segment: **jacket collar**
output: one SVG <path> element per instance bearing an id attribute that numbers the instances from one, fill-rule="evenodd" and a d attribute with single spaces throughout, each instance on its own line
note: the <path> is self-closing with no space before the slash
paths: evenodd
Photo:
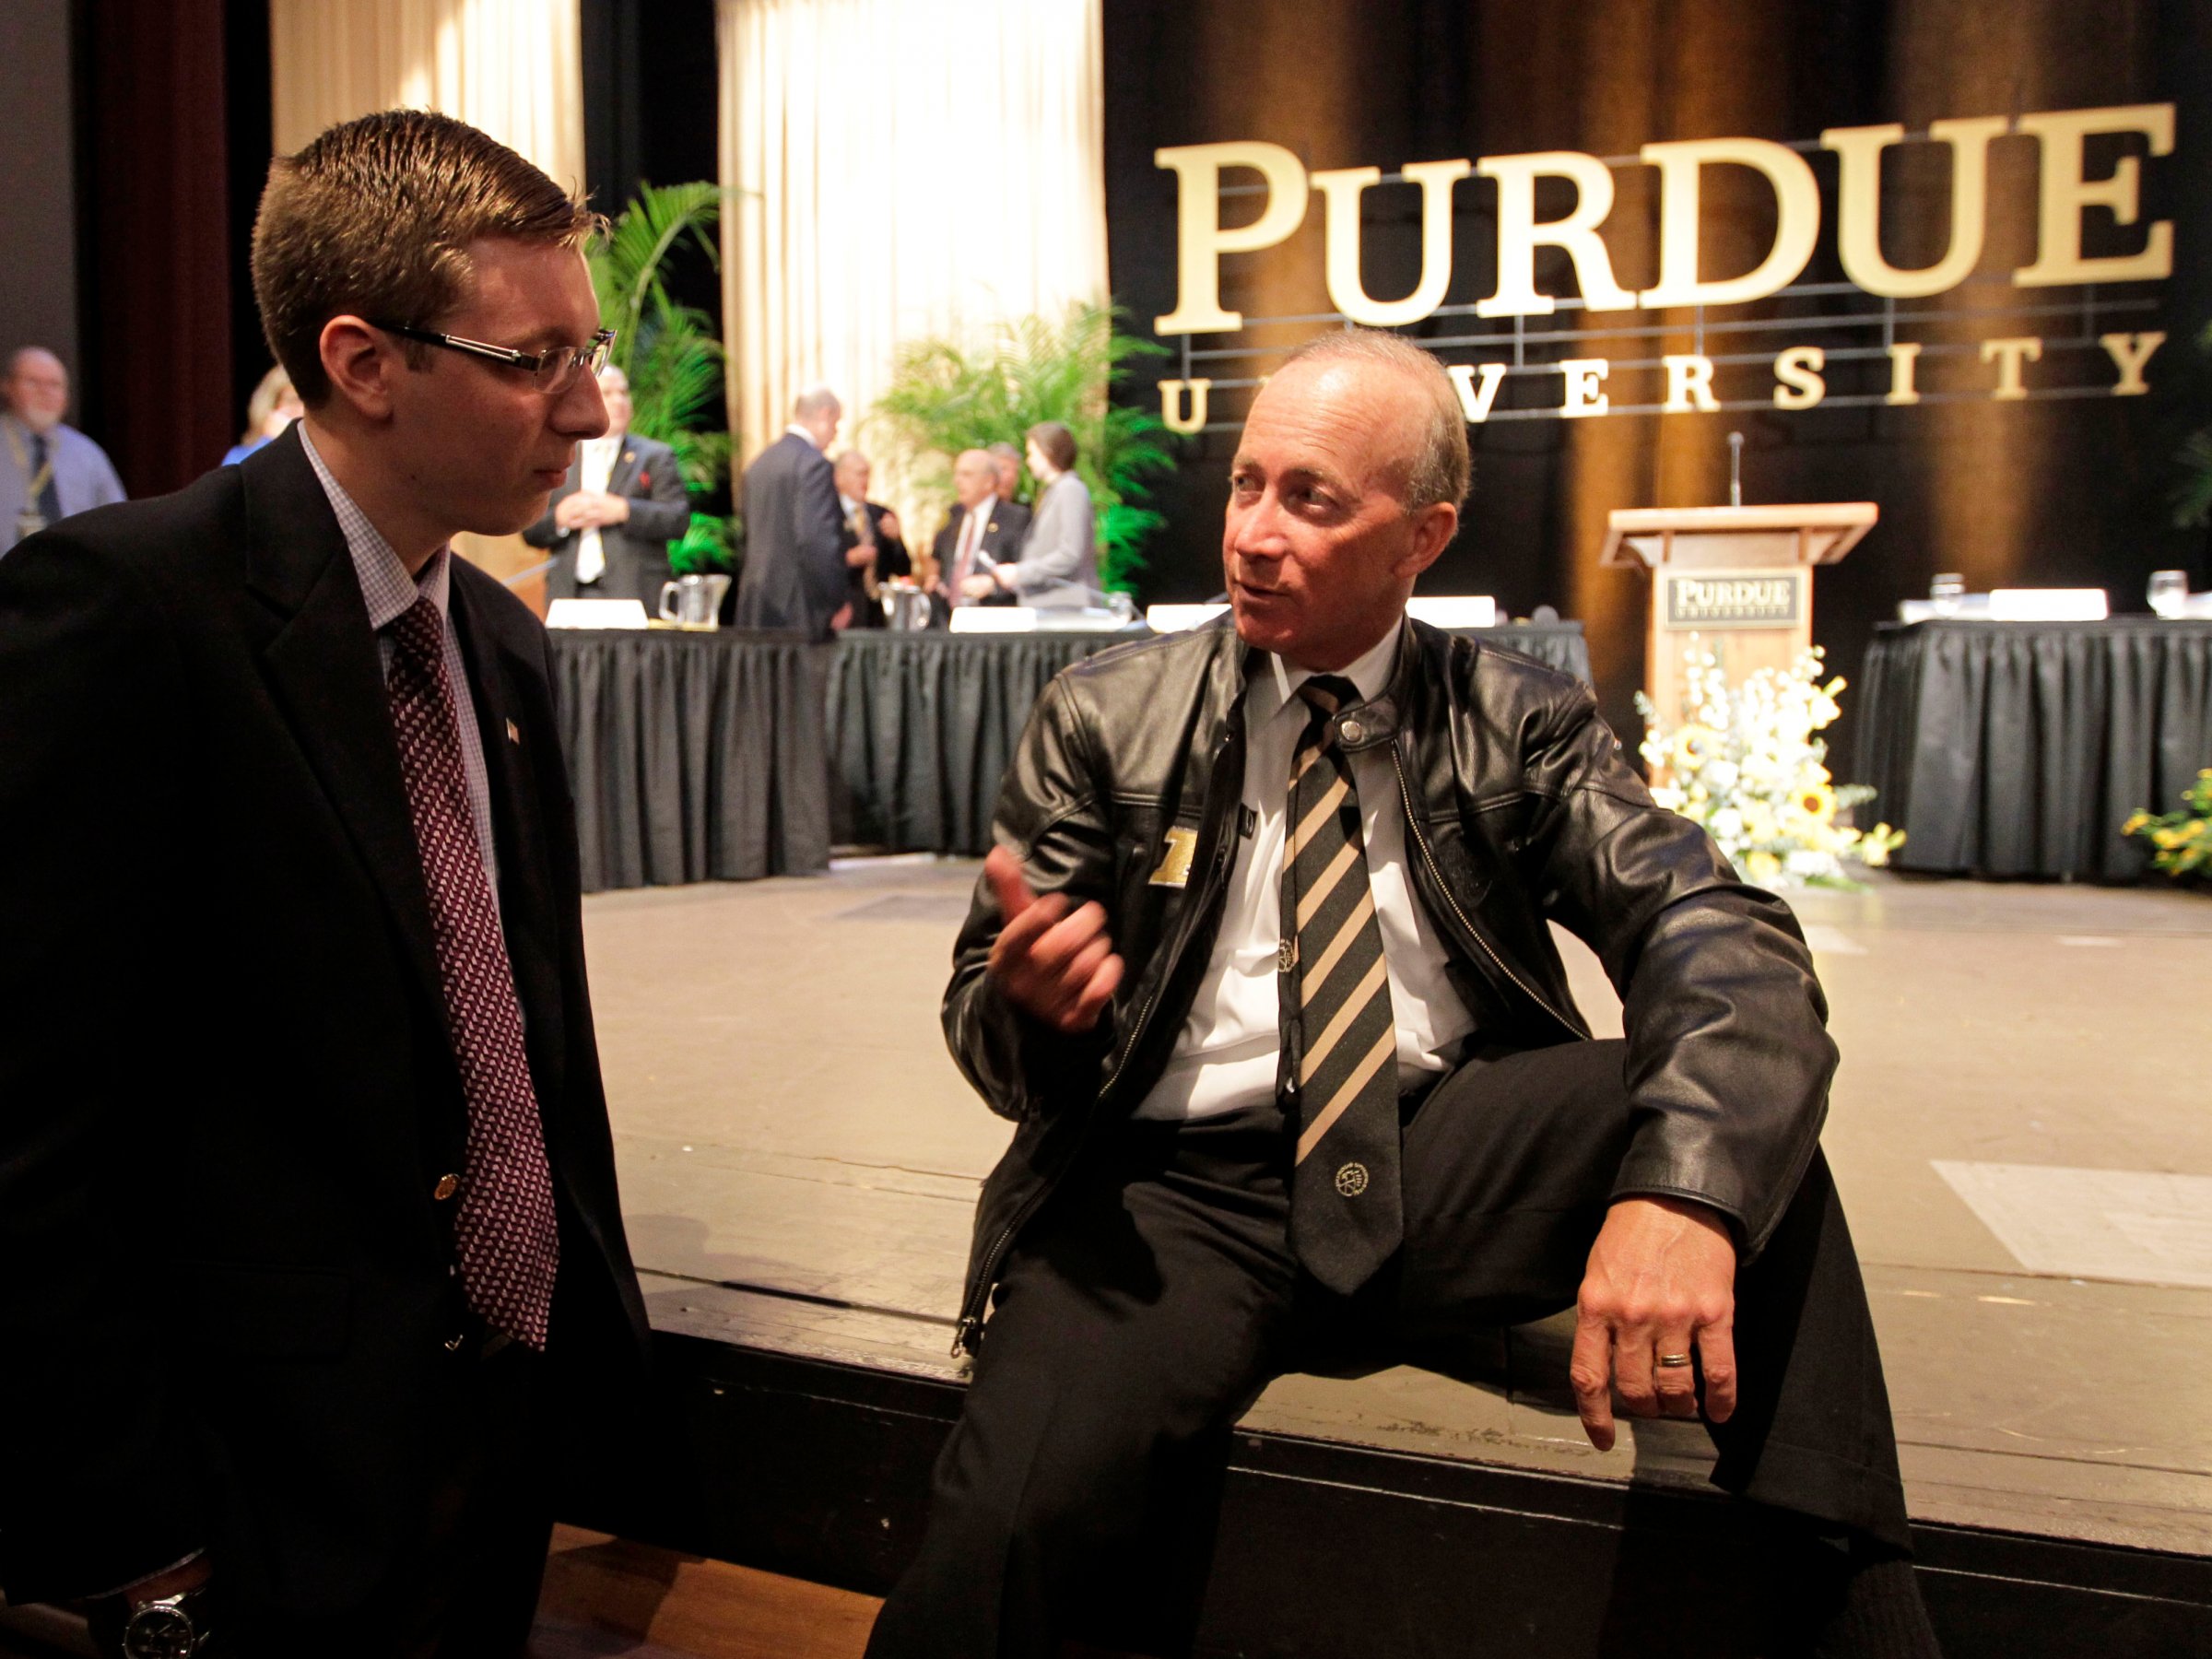
<path id="1" fill-rule="evenodd" d="M 1394 741 L 1416 673 L 1419 672 L 1418 657 L 1421 647 L 1410 618 L 1400 621 L 1395 637 L 1395 653 L 1380 694 L 1362 702 L 1347 705 L 1336 716 L 1338 744 L 1348 752 L 1357 752 Z M 1247 690 L 1253 678 L 1273 674 L 1277 660 L 1271 654 L 1239 643 L 1237 650 L 1224 653 L 1225 663 L 1233 664 L 1241 683 Z M 1207 626 L 1229 629 L 1234 638 L 1232 618 L 1226 615 Z M 1235 708 L 1241 708 L 1244 692 L 1241 691 Z"/>
<path id="2" fill-rule="evenodd" d="M 1395 741 L 1418 676 L 1424 671 L 1421 661 L 1423 643 L 1411 618 L 1402 618 L 1398 626 L 1394 665 L 1383 692 L 1356 709 L 1340 712 L 1338 740 L 1351 753 Z M 1356 737 L 1349 729 L 1355 725 L 1359 729 Z"/>

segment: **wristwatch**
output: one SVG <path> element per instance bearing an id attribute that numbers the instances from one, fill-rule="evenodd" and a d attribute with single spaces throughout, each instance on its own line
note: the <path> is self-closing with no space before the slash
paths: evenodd
<path id="1" fill-rule="evenodd" d="M 130 1609 L 123 1623 L 121 1648 L 125 1659 L 193 1659 L 206 1648 L 212 1638 L 207 1625 L 205 1586 L 149 1601 Z"/>

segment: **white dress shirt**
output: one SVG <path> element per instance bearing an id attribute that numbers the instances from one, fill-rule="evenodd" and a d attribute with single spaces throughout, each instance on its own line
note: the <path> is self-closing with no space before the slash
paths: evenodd
<path id="1" fill-rule="evenodd" d="M 605 493 L 607 489 L 613 469 L 626 435 L 615 433 L 579 442 L 579 492 Z M 606 569 L 600 527 L 595 525 L 585 528 L 579 538 L 575 579 L 580 585 L 596 582 Z"/>
<path id="2" fill-rule="evenodd" d="M 1139 1118 L 1174 1121 L 1206 1117 L 1273 1100 L 1278 1064 L 1280 892 L 1290 764 L 1312 709 L 1294 692 L 1312 674 L 1292 668 L 1272 653 L 1258 653 L 1244 702 L 1246 754 L 1242 803 L 1255 828 L 1238 845 L 1214 952 L 1161 1078 L 1136 1110 Z M 1407 875 L 1405 815 L 1389 746 L 1376 746 L 1349 755 L 1397 1036 L 1397 1068 L 1402 1090 L 1412 1074 L 1441 1074 L 1456 1064 L 1462 1044 L 1476 1024 L 1446 974 L 1447 953 L 1421 908 Z M 1395 665 L 1400 631 L 1396 629 L 1342 672 L 1367 702 L 1386 689 Z"/>
<path id="3" fill-rule="evenodd" d="M 450 548 L 441 547 L 416 576 L 409 576 L 400 558 L 326 466 L 303 422 L 300 428 L 303 447 L 342 529 L 377 641 L 380 663 L 387 679 L 394 648 L 384 629 L 422 597 L 429 597 L 443 619 L 442 660 L 455 704 L 459 742 L 473 824 L 496 913 L 499 906 L 499 876 L 487 771 L 473 692 L 450 610 Z"/>
<path id="4" fill-rule="evenodd" d="M 963 519 L 956 545 L 954 563 L 947 583 L 947 598 L 953 606 L 963 606 L 978 603 L 962 590 L 968 576 L 994 568 L 994 561 L 982 550 L 981 544 L 998 504 L 994 495 L 972 508 L 963 507 Z"/>

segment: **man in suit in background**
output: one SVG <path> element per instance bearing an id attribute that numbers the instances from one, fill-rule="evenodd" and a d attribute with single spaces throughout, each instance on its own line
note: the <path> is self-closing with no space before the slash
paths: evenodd
<path id="1" fill-rule="evenodd" d="M 818 386 L 801 394 L 794 402 L 792 424 L 747 468 L 742 484 L 747 547 L 737 587 L 735 618 L 740 627 L 798 630 L 820 640 L 849 619 L 843 522 L 831 466 L 825 454 L 841 419 L 841 406 L 833 391 Z"/>
<path id="2" fill-rule="evenodd" d="M 581 246 L 596 218 L 520 156 L 447 116 L 395 111 L 338 125 L 273 166 L 255 227 L 252 272 L 266 335 L 306 404 L 304 419 L 256 453 L 167 498 L 103 509 L 30 537 L 0 565 L 0 813 L 10 844 L 0 876 L 0 1587 L 11 1602 L 82 1599 L 106 1653 L 248 1655 L 515 1655 L 526 1642 L 570 1440 L 638 1413 L 647 1331 L 622 1222 L 584 971 L 575 832 L 539 623 L 498 582 L 451 555 L 453 534 L 512 535 L 532 522 L 605 416 L 594 373 L 606 347 Z"/>
<path id="3" fill-rule="evenodd" d="M 95 441 L 63 421 L 70 399 L 68 373 L 58 357 L 42 347 L 29 345 L 13 353 L 0 387 L 0 434 L 8 453 L 0 460 L 0 555 L 26 536 L 64 517 L 124 500 L 126 494 L 107 454 Z"/>
<path id="4" fill-rule="evenodd" d="M 856 450 L 847 450 L 838 457 L 833 472 L 844 529 L 843 542 L 847 571 L 850 627 L 881 629 L 887 624 L 880 600 L 880 583 L 887 579 L 912 575 L 912 562 L 896 513 L 888 506 L 865 500 L 873 470 L 867 457 Z"/>
<path id="5" fill-rule="evenodd" d="M 1029 509 L 998 497 L 999 472 L 992 455 L 982 449 L 964 451 L 955 462 L 953 474 L 957 505 L 932 547 L 940 571 L 940 595 L 954 607 L 982 602 L 1011 603 L 1011 595 L 1001 594 L 987 571 L 998 560 L 1017 559 L 1030 521 Z"/>
<path id="6" fill-rule="evenodd" d="M 628 433 L 633 408 L 626 373 L 609 364 L 597 376 L 609 424 L 606 435 L 578 443 L 576 458 L 545 513 L 522 533 L 529 546 L 553 550 L 553 564 L 546 578 L 547 599 L 580 597 L 635 598 L 657 614 L 664 584 L 672 578 L 667 547 L 684 535 L 690 520 L 688 493 L 673 451 L 665 443 Z"/>
<path id="7" fill-rule="evenodd" d="M 987 453 L 991 455 L 997 472 L 997 495 L 1002 502 L 1014 503 L 1022 470 L 1023 459 L 1020 452 L 1008 441 L 1002 441 L 989 446 Z"/>

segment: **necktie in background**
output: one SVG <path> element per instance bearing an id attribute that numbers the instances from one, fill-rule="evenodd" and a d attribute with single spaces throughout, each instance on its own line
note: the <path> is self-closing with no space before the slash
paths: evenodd
<path id="1" fill-rule="evenodd" d="M 983 534 L 984 517 L 980 509 L 971 509 L 965 513 L 956 555 L 955 571 L 949 596 L 955 606 L 971 603 L 964 593 L 966 582 L 974 570 L 974 556 Z"/>
<path id="2" fill-rule="evenodd" d="M 413 824 L 425 877 L 452 1042 L 468 1113 L 467 1146 L 454 1227 L 463 1286 L 469 1306 L 491 1326 L 541 1352 L 546 1347 L 559 1250 L 556 1211 L 540 1115 L 527 1064 L 520 1006 L 471 812 L 459 742 L 458 707 L 444 667 L 442 616 L 426 596 L 388 626 L 394 645 L 388 690 Z"/>
<path id="3" fill-rule="evenodd" d="M 579 537 L 575 578 L 580 585 L 595 583 L 605 572 L 606 563 L 602 531 L 594 524 L 584 529 Z M 600 456 L 597 451 L 593 452 L 593 465 L 588 465 L 581 459 L 584 449 L 579 448 L 579 483 L 584 489 L 606 490 L 612 465 L 611 460 L 606 471 L 600 471 L 595 464 Z M 597 483 L 592 482 L 596 474 Z"/>
<path id="4" fill-rule="evenodd" d="M 874 527 L 864 501 L 853 508 L 849 519 L 849 526 L 855 538 L 856 546 L 875 549 L 877 544 Z M 877 601 L 880 594 L 879 576 L 876 563 L 872 558 L 869 563 L 860 568 L 864 593 L 868 601 Z"/>
<path id="5" fill-rule="evenodd" d="M 42 434 L 34 432 L 29 435 L 32 493 L 31 507 L 46 526 L 58 522 L 62 515 L 47 438 Z"/>
<path id="6" fill-rule="evenodd" d="M 1317 676 L 1298 689 L 1312 711 L 1293 758 L 1288 794 L 1282 891 L 1284 931 L 1279 965 L 1286 1030 L 1297 1032 L 1296 1142 L 1289 1236 L 1295 1256 L 1317 1280 L 1342 1295 L 1356 1290 L 1398 1248 L 1403 1230 L 1394 1023 L 1384 958 L 1364 853 L 1360 808 L 1348 759 L 1338 746 L 1334 717 L 1338 710 L 1359 700 L 1354 685 L 1340 677 Z"/>

